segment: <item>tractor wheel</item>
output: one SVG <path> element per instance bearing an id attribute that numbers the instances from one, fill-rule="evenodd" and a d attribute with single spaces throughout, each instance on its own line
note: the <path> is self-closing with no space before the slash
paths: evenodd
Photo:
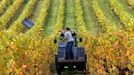
<path id="1" fill-rule="evenodd" d="M 57 74 L 60 75 L 61 75 L 61 71 L 59 70 L 57 70 Z"/>
<path id="2" fill-rule="evenodd" d="M 86 66 L 88 66 L 87 61 L 87 55 L 85 55 L 85 59 L 84 66 L 84 70 L 88 70 L 90 69 Z"/>
<path id="3" fill-rule="evenodd" d="M 55 62 L 56 70 L 58 75 L 61 75 L 62 70 L 62 66 L 60 66 L 57 59 L 58 59 L 56 54 L 55 56 Z"/>
<path id="4" fill-rule="evenodd" d="M 55 53 L 55 63 L 56 71 L 58 66 L 57 56 Z"/>
<path id="5" fill-rule="evenodd" d="M 58 64 L 57 67 L 57 74 L 60 75 L 61 75 L 62 69 L 63 69 L 61 65 Z"/>
<path id="6" fill-rule="evenodd" d="M 84 63 L 80 63 L 75 67 L 80 71 L 86 70 L 86 63 L 82 62 Z"/>
<path id="7" fill-rule="evenodd" d="M 87 61 L 87 55 L 85 55 L 85 64 Z"/>
<path id="8" fill-rule="evenodd" d="M 86 70 L 87 70 L 86 67 L 86 61 L 83 65 L 83 69 Z"/>

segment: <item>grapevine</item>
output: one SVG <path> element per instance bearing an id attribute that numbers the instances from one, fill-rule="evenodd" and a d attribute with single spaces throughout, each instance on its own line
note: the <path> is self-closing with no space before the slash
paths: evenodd
<path id="1" fill-rule="evenodd" d="M 13 24 L 7 31 L 9 33 L 13 33 L 11 34 L 15 33 L 13 34 L 18 33 L 22 32 L 22 31 L 24 28 L 23 24 L 22 26 L 22 22 L 26 17 L 30 16 L 30 15 L 32 12 L 32 10 L 36 2 L 36 0 L 30 0 L 23 11 L 22 12 L 20 16 Z"/>
<path id="2" fill-rule="evenodd" d="M 8 8 L 8 10 L 4 13 L 6 14 L 2 15 L 2 17 L 0 19 L 0 31 L 3 30 L 4 30 L 4 27 L 5 29 L 7 25 L 6 25 L 9 21 L 15 14 L 19 8 L 20 6 L 23 2 L 23 0 L 16 0 L 10 8 Z"/>

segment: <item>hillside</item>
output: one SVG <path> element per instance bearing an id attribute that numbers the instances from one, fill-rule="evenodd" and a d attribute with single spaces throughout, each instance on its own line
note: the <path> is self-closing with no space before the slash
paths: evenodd
<path id="1" fill-rule="evenodd" d="M 55 64 L 55 60 L 54 56 L 57 51 L 57 44 L 54 44 L 53 41 L 55 38 L 59 38 L 59 30 L 61 30 L 65 27 L 68 27 L 77 32 L 78 37 L 80 37 L 84 40 L 79 45 L 84 47 L 87 55 L 87 69 L 88 75 L 130 75 L 134 74 L 134 0 L 0 0 L 0 75 L 56 75 Z M 25 18 L 29 19 L 34 23 L 34 27 L 28 28 L 24 25 L 22 23 Z M 68 75 L 68 73 L 76 74 L 72 72 L 71 73 L 67 71 L 62 74 L 64 75 Z M 82 75 L 84 74 L 79 74 Z"/>

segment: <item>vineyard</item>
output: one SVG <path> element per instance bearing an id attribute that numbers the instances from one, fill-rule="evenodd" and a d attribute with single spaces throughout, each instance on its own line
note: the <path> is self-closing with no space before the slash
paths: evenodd
<path id="1" fill-rule="evenodd" d="M 53 39 L 58 38 L 59 30 L 61 30 L 65 27 L 69 27 L 73 30 L 77 30 L 78 37 L 83 37 L 83 42 L 79 44 L 84 47 L 86 51 L 87 57 L 87 67 L 88 75 L 134 75 L 134 0 L 0 0 L 0 75 L 56 75 L 55 66 L 54 62 L 55 60 L 54 56 L 57 50 L 57 44 L 53 44 Z M 34 22 L 34 26 L 29 29 L 22 24 L 22 22 L 25 18 L 29 18 Z M 63 75 L 67 75 L 66 72 Z"/>

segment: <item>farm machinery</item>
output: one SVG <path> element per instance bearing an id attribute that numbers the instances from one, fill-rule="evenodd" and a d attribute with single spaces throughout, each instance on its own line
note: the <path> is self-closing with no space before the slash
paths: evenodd
<path id="1" fill-rule="evenodd" d="M 73 59 L 66 59 L 65 56 L 66 58 L 65 47 L 65 43 L 64 43 L 60 41 L 58 43 L 58 47 L 57 54 L 55 54 L 55 62 L 56 70 L 58 75 L 62 75 L 60 74 L 66 69 L 71 70 L 69 71 L 78 70 L 84 72 L 86 69 L 86 64 L 87 60 L 84 47 L 79 47 L 78 44 L 76 32 L 72 32 L 72 35 L 75 40 L 75 44 L 73 48 Z M 61 40 L 64 36 L 64 34 L 60 34 L 60 38 Z M 57 39 L 55 39 L 54 41 L 55 45 L 57 43 Z M 79 38 L 79 42 L 82 42 L 82 38 Z"/>

